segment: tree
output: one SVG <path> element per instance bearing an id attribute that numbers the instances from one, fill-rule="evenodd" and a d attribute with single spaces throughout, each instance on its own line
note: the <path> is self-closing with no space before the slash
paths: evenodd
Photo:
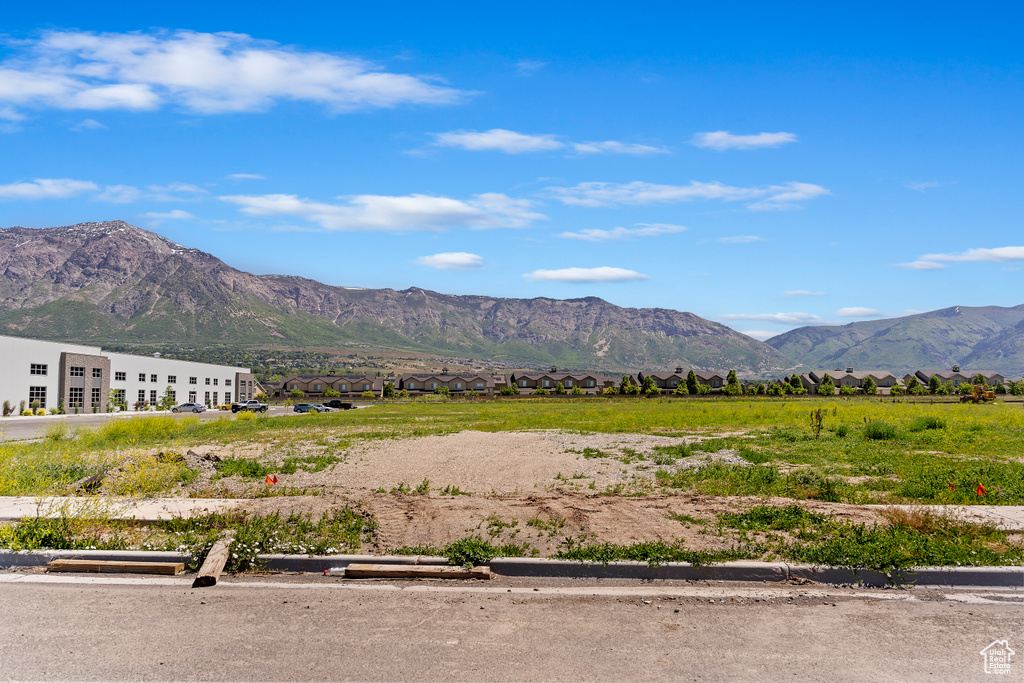
<path id="1" fill-rule="evenodd" d="M 687 390 L 690 395 L 694 395 L 698 394 L 698 380 L 694 371 L 692 369 L 687 373 L 686 384 Z"/>
<path id="2" fill-rule="evenodd" d="M 584 395 L 585 393 L 583 389 L 579 386 L 578 385 L 574 385 L 570 393 L 577 396 L 580 395 Z"/>
<path id="3" fill-rule="evenodd" d="M 301 398 L 305 397 L 305 392 L 299 389 L 292 389 L 289 393 L 290 398 Z"/>
<path id="4" fill-rule="evenodd" d="M 617 394 L 617 389 L 613 386 L 608 386 L 603 389 L 602 394 L 606 396 L 613 396 Z"/>
<path id="5" fill-rule="evenodd" d="M 998 382 L 995 386 L 994 391 L 996 394 L 1000 394 L 1005 395 L 1007 391 L 1005 384 L 1002 382 Z"/>
<path id="6" fill-rule="evenodd" d="M 697 395 L 708 395 L 712 393 L 712 388 L 710 385 L 698 383 L 697 388 Z"/>
<path id="7" fill-rule="evenodd" d="M 768 384 L 766 388 L 766 395 L 773 396 L 781 396 L 785 395 L 785 391 L 784 386 L 781 382 L 773 381 Z"/>
<path id="8" fill-rule="evenodd" d="M 513 384 L 502 387 L 499 390 L 499 395 L 506 396 L 519 394 L 519 387 Z"/>
<path id="9" fill-rule="evenodd" d="M 758 382 L 754 388 L 754 393 L 757 395 L 765 395 L 766 391 L 766 386 L 763 382 Z"/>
<path id="10" fill-rule="evenodd" d="M 660 394 L 660 389 L 657 385 L 653 377 L 647 374 L 642 381 L 641 393 L 648 396 Z"/>
<path id="11" fill-rule="evenodd" d="M 393 382 L 385 382 L 382 392 L 382 397 L 386 399 L 391 399 L 395 398 L 395 388 Z"/>
<path id="12" fill-rule="evenodd" d="M 1011 394 L 1017 396 L 1024 395 L 1024 379 L 1022 379 L 1017 382 L 1013 384 L 1011 390 Z"/>
<path id="13" fill-rule="evenodd" d="M 688 395 L 691 393 L 685 381 L 678 383 L 672 393 L 677 396 L 681 396 Z"/>
<path id="14" fill-rule="evenodd" d="M 898 384 L 894 384 L 890 389 L 890 395 L 897 396 L 903 395 L 904 391 L 903 387 Z"/>
<path id="15" fill-rule="evenodd" d="M 448 386 L 444 385 L 441 385 L 434 389 L 433 393 L 436 395 L 442 395 L 449 398 L 451 397 L 451 392 Z"/>
<path id="16" fill-rule="evenodd" d="M 864 379 L 863 385 L 863 391 L 865 395 L 877 395 L 877 385 L 873 379 L 869 376 Z"/>
<path id="17" fill-rule="evenodd" d="M 175 406 L 175 393 L 172 387 L 169 384 L 165 389 L 163 394 L 160 399 L 159 404 L 159 408 L 163 410 L 169 410 Z"/>
<path id="18" fill-rule="evenodd" d="M 930 394 L 938 394 L 940 389 L 942 385 L 940 378 L 936 375 L 933 374 L 929 379 L 928 384 L 928 390 Z"/>
<path id="19" fill-rule="evenodd" d="M 327 386 L 322 395 L 326 398 L 336 398 L 341 396 L 341 392 L 337 390 Z"/>
<path id="20" fill-rule="evenodd" d="M 640 390 L 638 386 L 632 382 L 632 378 L 628 375 L 623 375 L 620 382 L 619 389 L 619 394 L 630 395 L 634 395 L 638 394 Z"/>
<path id="21" fill-rule="evenodd" d="M 554 393 L 558 395 L 562 395 L 566 394 L 565 388 L 562 382 L 557 382 L 554 389 Z"/>
<path id="22" fill-rule="evenodd" d="M 731 369 L 727 374 L 726 380 L 727 384 L 738 383 L 738 380 L 735 369 Z"/>
<path id="23" fill-rule="evenodd" d="M 915 375 L 911 375 L 906 384 L 906 392 L 910 395 L 922 395 L 927 393 L 927 389 L 920 383 Z"/>
<path id="24" fill-rule="evenodd" d="M 736 373 L 734 369 L 731 369 L 727 375 L 727 381 L 723 391 L 724 394 L 730 396 L 736 396 L 744 394 L 742 386 L 739 381 Z"/>
<path id="25" fill-rule="evenodd" d="M 795 372 L 789 380 L 789 384 L 792 390 L 791 393 L 796 394 L 806 394 L 806 388 L 804 387 L 800 377 Z"/>
<path id="26" fill-rule="evenodd" d="M 846 385 L 840 386 L 840 395 L 847 396 L 856 395 L 857 391 L 856 387 Z"/>
<path id="27" fill-rule="evenodd" d="M 818 394 L 831 396 L 835 394 L 835 387 L 834 382 L 830 376 L 826 372 L 818 388 Z"/>
<path id="28" fill-rule="evenodd" d="M 977 385 L 981 385 L 987 388 L 986 379 L 983 374 L 977 373 L 971 380 L 972 384 Z"/>

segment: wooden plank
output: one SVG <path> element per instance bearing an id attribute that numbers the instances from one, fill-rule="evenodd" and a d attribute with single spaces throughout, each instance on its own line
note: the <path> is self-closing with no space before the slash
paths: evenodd
<path id="1" fill-rule="evenodd" d="M 471 568 L 437 565 L 399 565 L 354 563 L 346 566 L 344 574 L 345 578 L 452 578 L 489 580 L 491 576 L 490 567 L 480 566 Z"/>
<path id="2" fill-rule="evenodd" d="M 184 563 L 164 562 L 103 561 L 98 560 L 58 559 L 47 563 L 47 572 L 89 572 L 112 573 L 132 573 L 155 574 L 176 575 L 184 571 Z"/>
<path id="3" fill-rule="evenodd" d="M 232 530 L 225 530 L 211 548 L 193 583 L 193 587 L 208 587 L 216 584 L 230 555 L 230 547 L 236 533 Z"/>

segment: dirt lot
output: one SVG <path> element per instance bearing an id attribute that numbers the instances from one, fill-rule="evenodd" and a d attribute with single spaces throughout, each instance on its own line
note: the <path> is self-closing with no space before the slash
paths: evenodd
<path id="1" fill-rule="evenodd" d="M 380 522 L 373 551 L 382 552 L 405 546 L 439 546 L 475 533 L 494 542 L 529 542 L 542 556 L 552 553 L 567 536 L 624 544 L 639 541 L 685 539 L 689 549 L 729 548 L 729 538 L 708 532 L 710 528 L 678 516 L 712 520 L 715 514 L 765 503 L 765 499 L 679 495 L 651 495 L 649 482 L 657 466 L 652 460 L 656 447 L 694 443 L 699 451 L 699 438 L 675 438 L 634 434 L 583 434 L 553 431 L 507 432 L 493 433 L 466 431 L 449 435 L 393 440 L 364 440 L 346 446 L 325 442 L 279 446 L 239 444 L 227 450 L 222 447 L 197 447 L 193 451 L 228 457 L 249 457 L 268 464 L 294 458 L 331 454 L 341 460 L 321 471 L 280 474 L 277 486 L 316 491 L 321 495 L 280 496 L 252 500 L 253 511 L 299 511 L 317 514 L 345 504 L 360 504 Z M 876 512 L 860 506 L 802 501 L 806 508 L 834 513 L 860 522 L 876 520 Z M 189 487 L 192 493 L 209 492 L 211 485 L 241 491 L 259 486 L 234 476 L 213 482 L 209 471 Z M 713 460 L 743 462 L 726 450 L 712 455 L 699 453 L 677 464 L 694 467 Z M 446 487 L 455 487 L 470 495 L 442 495 Z M 427 479 L 429 491 L 414 492 Z"/>

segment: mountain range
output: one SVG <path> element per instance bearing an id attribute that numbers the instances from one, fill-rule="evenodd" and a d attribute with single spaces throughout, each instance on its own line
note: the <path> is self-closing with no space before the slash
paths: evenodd
<path id="1" fill-rule="evenodd" d="M 807 367 L 826 370 L 851 366 L 858 370 L 887 369 L 899 375 L 919 369 L 947 369 L 956 364 L 973 371 L 994 370 L 1006 376 L 1019 377 L 1024 375 L 1024 304 L 1012 307 L 985 306 L 981 307 L 955 306 L 939 310 L 890 319 L 856 322 L 841 326 L 802 327 L 771 338 L 766 342 L 784 355 Z"/>
<path id="2" fill-rule="evenodd" d="M 362 346 L 370 348 L 434 352 L 438 354 L 607 371 L 632 370 L 680 366 L 720 371 L 732 368 L 746 375 L 770 376 L 791 370 L 792 362 L 772 346 L 690 313 L 658 308 L 622 308 L 595 297 L 565 300 L 545 298 L 524 299 L 448 295 L 422 289 L 363 289 L 333 286 L 296 276 L 256 275 L 235 269 L 210 254 L 180 245 L 119 220 L 42 229 L 15 228 L 0 229 L 0 333 L 19 336 L 96 342 L 179 343 L 187 345 L 217 343 L 257 346 Z"/>

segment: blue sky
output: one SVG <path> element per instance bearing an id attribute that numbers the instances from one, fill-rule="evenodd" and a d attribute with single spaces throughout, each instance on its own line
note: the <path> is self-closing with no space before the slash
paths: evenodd
<path id="1" fill-rule="evenodd" d="M 529 3 L 488 7 L 479 3 L 308 4 L 287 8 L 279 3 L 53 3 L 5 8 L 0 49 L 0 226 L 42 227 L 121 218 L 253 272 L 296 274 L 343 286 L 435 289 L 447 293 L 560 298 L 599 296 L 619 305 L 688 310 L 762 338 L 805 324 L 840 323 L 959 305 L 1020 305 L 1024 252 L 1020 221 L 1024 204 L 1023 10 L 1012 2 L 970 6 L 935 3 L 868 4 L 825 10 L 819 5 L 740 3 L 652 5 Z"/>

